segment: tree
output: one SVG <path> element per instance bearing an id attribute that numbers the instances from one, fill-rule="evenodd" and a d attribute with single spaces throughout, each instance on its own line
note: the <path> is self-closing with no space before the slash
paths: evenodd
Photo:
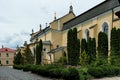
<path id="1" fill-rule="evenodd" d="M 13 61 L 15 65 L 19 65 L 24 63 L 24 59 L 20 52 L 20 50 L 16 56 L 15 55 L 14 61 Z"/>
<path id="2" fill-rule="evenodd" d="M 68 32 L 67 37 L 67 46 L 68 58 L 68 64 L 73 64 L 71 63 L 72 61 L 72 51 L 73 53 L 72 48 L 72 38 L 70 37 L 74 36 L 72 34 L 72 30 L 71 28 Z"/>
<path id="3" fill-rule="evenodd" d="M 119 33 L 120 35 L 120 29 L 113 28 L 111 31 L 111 55 L 110 53 L 111 60 L 111 64 L 118 64 L 120 61 L 120 38 Z"/>
<path id="4" fill-rule="evenodd" d="M 36 47 L 36 62 L 37 66 L 39 64 L 41 64 L 42 54 L 43 46 L 42 41 L 41 39 L 39 43 Z"/>
<path id="5" fill-rule="evenodd" d="M 82 39 L 81 42 L 81 53 L 83 53 L 83 51 L 87 52 L 87 43 L 85 39 Z"/>
<path id="6" fill-rule="evenodd" d="M 108 37 L 104 32 L 100 32 L 98 36 L 98 57 L 103 58 L 107 60 L 108 56 Z"/>
<path id="7" fill-rule="evenodd" d="M 33 64 L 34 62 L 34 58 L 31 51 L 29 47 L 29 45 L 26 45 L 24 52 L 23 56 L 24 54 L 24 63 L 27 64 Z"/>
<path id="8" fill-rule="evenodd" d="M 68 32 L 67 37 L 67 44 L 68 58 L 68 64 L 71 65 L 77 65 L 79 63 L 80 49 L 80 41 L 77 37 L 77 30 L 75 27 L 74 29 L 70 29 Z"/>
<path id="9" fill-rule="evenodd" d="M 89 60 L 89 57 L 85 51 L 85 50 L 81 53 L 80 58 L 80 64 L 83 65 L 87 65 Z"/>
<path id="10" fill-rule="evenodd" d="M 87 53 L 89 57 L 89 64 L 93 62 L 94 60 L 95 62 L 96 56 L 96 42 L 95 38 L 89 38 L 88 41 L 87 45 L 87 49 L 88 53 Z"/>

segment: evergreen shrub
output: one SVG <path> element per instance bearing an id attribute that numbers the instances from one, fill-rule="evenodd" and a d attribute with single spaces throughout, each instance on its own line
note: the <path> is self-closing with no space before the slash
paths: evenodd
<path id="1" fill-rule="evenodd" d="M 113 76 L 118 76 L 120 74 L 120 70 L 119 66 L 107 65 L 102 65 L 98 67 L 91 67 L 88 69 L 88 73 L 92 76 L 96 78 L 106 77 Z"/>

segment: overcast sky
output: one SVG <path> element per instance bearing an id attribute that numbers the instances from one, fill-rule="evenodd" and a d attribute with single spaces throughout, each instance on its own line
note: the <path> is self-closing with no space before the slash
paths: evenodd
<path id="1" fill-rule="evenodd" d="M 96 5 L 104 1 L 105 0 L 0 0 L 0 48 L 3 44 L 5 47 L 16 48 L 17 45 L 22 46 L 24 42 L 25 41 L 29 41 L 30 39 L 30 35 L 32 28 L 35 31 L 39 30 L 39 25 L 42 24 L 42 28 L 46 27 L 45 26 L 46 21 L 48 24 L 53 21 L 54 17 L 54 13 L 56 12 L 57 19 L 58 18 L 62 16 L 63 16 L 69 12 L 69 7 L 72 3 L 74 12 L 77 15 L 79 15 L 84 12 Z"/>

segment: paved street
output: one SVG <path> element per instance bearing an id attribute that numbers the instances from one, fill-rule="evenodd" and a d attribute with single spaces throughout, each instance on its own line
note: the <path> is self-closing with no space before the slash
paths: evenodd
<path id="1" fill-rule="evenodd" d="M 30 72 L 24 72 L 21 70 L 16 70 L 9 67 L 5 67 L 1 66 L 3 67 L 0 66 L 0 80 L 53 80 L 51 79 L 46 78 L 36 75 L 37 74 L 33 74 Z"/>

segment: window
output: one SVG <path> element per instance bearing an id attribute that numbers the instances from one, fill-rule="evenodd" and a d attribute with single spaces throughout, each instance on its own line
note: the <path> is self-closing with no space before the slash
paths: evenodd
<path id="1" fill-rule="evenodd" d="M 1 65 L 1 61 L 0 59 L 0 63 Z"/>
<path id="2" fill-rule="evenodd" d="M 87 42 L 89 38 L 89 30 L 87 28 L 85 31 L 85 38 Z"/>
<path id="3" fill-rule="evenodd" d="M 0 52 L 0 56 L 1 58 L 1 54 Z"/>
<path id="4" fill-rule="evenodd" d="M 10 54 L 6 53 L 6 57 L 9 57 L 9 55 Z"/>
<path id="5" fill-rule="evenodd" d="M 7 59 L 6 64 L 9 64 L 9 61 Z"/>
<path id="6" fill-rule="evenodd" d="M 108 28 L 109 28 L 107 23 L 105 21 L 102 26 L 102 30 L 105 34 L 106 33 L 107 36 L 108 34 Z"/>

